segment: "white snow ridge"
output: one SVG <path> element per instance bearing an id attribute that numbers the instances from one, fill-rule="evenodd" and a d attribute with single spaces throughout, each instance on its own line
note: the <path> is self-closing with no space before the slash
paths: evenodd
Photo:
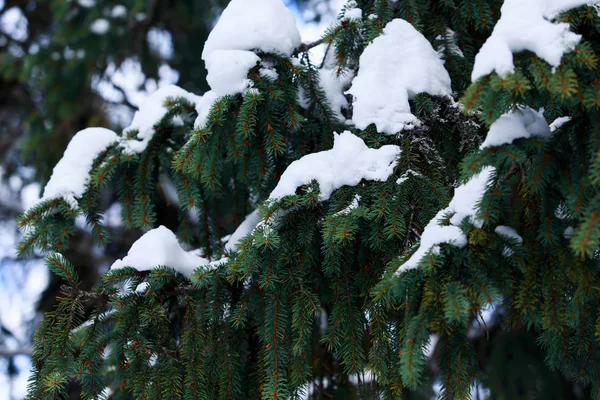
<path id="1" fill-rule="evenodd" d="M 397 275 L 411 269 L 417 268 L 423 257 L 430 253 L 436 255 L 440 253 L 440 244 L 450 244 L 459 247 L 464 247 L 467 243 L 467 237 L 459 226 L 465 218 L 471 218 L 472 223 L 476 226 L 481 227 L 483 222 L 477 219 L 476 215 L 478 211 L 478 204 L 481 200 L 487 188 L 490 177 L 495 172 L 495 168 L 487 166 L 479 174 L 474 176 L 466 183 L 456 188 L 453 198 L 447 208 L 441 210 L 437 214 L 428 224 L 423 231 L 418 249 L 413 254 L 396 272 Z M 449 225 L 442 225 L 445 215 L 451 215 L 449 221 Z"/>
<path id="2" fill-rule="evenodd" d="M 82 197 L 90 180 L 90 173 L 95 159 L 111 145 L 117 142 L 118 138 L 117 134 L 109 129 L 101 128 L 87 128 L 77 133 L 69 143 L 62 158 L 55 166 L 51 177 L 44 190 L 43 196 L 39 201 L 44 201 L 52 199 L 61 198 L 65 199 L 73 208 L 77 208 L 77 199 Z"/>
<path id="3" fill-rule="evenodd" d="M 379 181 L 385 181 L 392 174 L 397 162 L 397 158 L 400 153 L 400 147 L 393 145 L 385 145 L 378 149 L 369 148 L 362 139 L 354 135 L 350 131 L 346 131 L 341 134 L 334 134 L 334 147 L 330 150 L 309 154 L 293 162 L 283 173 L 278 184 L 270 195 L 269 200 L 276 200 L 288 195 L 293 195 L 298 187 L 308 184 L 315 179 L 319 184 L 321 201 L 328 200 L 335 190 L 345 185 L 355 186 L 363 179 Z"/>

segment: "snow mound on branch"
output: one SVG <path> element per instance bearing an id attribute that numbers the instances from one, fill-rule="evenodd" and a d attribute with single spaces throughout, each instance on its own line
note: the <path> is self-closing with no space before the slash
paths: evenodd
<path id="1" fill-rule="evenodd" d="M 61 198 L 65 199 L 72 207 L 77 208 L 77 199 L 82 197 L 90 180 L 90 173 L 95 159 L 111 145 L 119 140 L 116 133 L 108 129 L 102 128 L 87 128 L 77 133 L 68 144 L 63 156 L 54 168 L 51 178 L 45 187 L 43 195 L 39 202 L 52 199 Z"/>
<path id="2" fill-rule="evenodd" d="M 172 268 L 189 278 L 194 269 L 200 266 L 209 264 L 208 260 L 194 255 L 184 250 L 180 245 L 174 233 L 163 225 L 147 232 L 136 241 L 131 247 L 126 257 L 114 262 L 110 269 L 117 269 L 125 267 L 130 267 L 140 271 L 146 271 L 158 266 L 167 266 Z"/>
<path id="3" fill-rule="evenodd" d="M 428 224 L 425 228 L 421 237 L 419 247 L 413 255 L 396 271 L 396 275 L 400 274 L 411 269 L 417 268 L 423 257 L 430 253 L 436 255 L 440 253 L 440 244 L 449 244 L 460 247 L 464 247 L 467 243 L 467 237 L 459 227 L 465 218 L 471 218 L 472 223 L 476 226 L 481 227 L 483 222 L 475 217 L 478 211 L 478 204 L 481 200 L 487 188 L 490 177 L 495 172 L 495 168 L 487 166 L 479 174 L 474 176 L 466 183 L 456 188 L 453 198 L 447 208 L 441 210 L 437 214 Z M 445 219 L 444 216 L 452 214 L 449 220 L 449 225 L 442 225 Z"/>
<path id="4" fill-rule="evenodd" d="M 432 95 L 451 95 L 451 81 L 442 61 L 427 39 L 408 22 L 401 19 L 394 19 L 386 25 L 382 34 L 366 47 L 360 58 L 360 69 L 348 92 L 354 96 L 353 110 L 354 109 L 353 121 L 358 129 L 364 129 L 373 122 L 379 132 L 394 134 L 404 129 L 412 129 L 421 123 L 411 112 L 409 101 L 420 93 L 428 93 Z"/>
<path id="5" fill-rule="evenodd" d="M 293 162 L 283 173 L 278 184 L 270 195 L 269 200 L 276 200 L 288 195 L 293 195 L 298 187 L 308 184 L 315 180 L 319 183 L 320 191 L 320 200 L 324 201 L 329 199 L 333 191 L 343 186 L 356 186 L 362 179 L 384 181 L 392 174 L 397 162 L 397 158 L 400 153 L 400 147 L 393 145 L 387 145 L 377 149 L 372 149 L 367 146 L 362 139 L 347 131 L 340 134 L 334 134 L 334 144 L 332 149 L 307 155 Z"/>
<path id="6" fill-rule="evenodd" d="M 528 50 L 533 52 L 554 67 L 559 67 L 563 54 L 571 50 L 579 43 L 581 36 L 570 31 L 569 23 L 555 23 L 551 21 L 561 13 L 586 4 L 600 4 L 599 0 L 505 0 L 501 10 L 501 17 L 495 26 L 493 31 L 476 56 L 471 78 L 473 82 L 494 71 L 504 78 L 514 72 L 513 53 Z"/>
<path id="7" fill-rule="evenodd" d="M 258 213 L 258 210 L 254 210 L 251 214 L 247 215 L 243 222 L 242 222 L 230 237 L 226 245 L 225 246 L 225 250 L 229 252 L 234 252 L 238 250 L 238 245 L 241 239 L 253 231 L 261 219 Z"/>
<path id="8" fill-rule="evenodd" d="M 252 51 L 259 51 L 283 54 L 289 56 L 301 44 L 301 40 L 294 16 L 290 10 L 285 7 L 281 0 L 232 0 L 225 9 L 216 25 L 209 35 L 204 47 L 202 58 L 205 62 L 208 73 L 207 80 L 212 89 L 220 95 L 241 93 L 249 87 L 251 83 L 247 78 L 248 70 L 258 63 L 259 57 Z"/>
<path id="9" fill-rule="evenodd" d="M 519 108 L 503 115 L 491 125 L 487 137 L 481 145 L 480 149 L 508 144 L 519 138 L 528 138 L 534 136 L 550 137 L 551 130 L 542 113 L 530 108 Z"/>
<path id="10" fill-rule="evenodd" d="M 165 104 L 167 98 L 184 98 L 193 104 L 201 104 L 201 97 L 188 92 L 178 86 L 172 85 L 168 85 L 157 90 L 147 97 L 140 106 L 139 110 L 135 113 L 132 122 L 123 132 L 138 130 L 137 139 L 123 139 L 121 145 L 125 150 L 134 153 L 142 153 L 146 148 L 149 142 L 153 137 L 155 133 L 155 127 L 163 118 L 168 111 L 168 109 Z"/>

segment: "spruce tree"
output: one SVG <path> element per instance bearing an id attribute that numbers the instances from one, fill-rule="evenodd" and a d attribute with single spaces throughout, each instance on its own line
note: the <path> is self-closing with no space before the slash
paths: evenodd
<path id="1" fill-rule="evenodd" d="M 429 398 L 435 385 L 441 398 L 471 398 L 482 385 L 492 398 L 600 398 L 600 278 L 597 251 L 600 240 L 598 179 L 600 169 L 598 55 L 600 51 L 600 18 L 593 0 L 446 0 L 349 1 L 334 24 L 317 43 L 301 44 L 293 17 L 280 0 L 231 0 L 209 37 L 202 53 L 211 90 L 200 97 L 175 86 L 160 89 L 140 107 L 130 126 L 120 134 L 98 127 L 78 132 L 55 169 L 41 201 L 18 219 L 28 232 L 18 251 L 47 251 L 47 266 L 66 281 L 57 308 L 45 317 L 35 336 L 34 365 L 29 398 L 63 398 L 72 379 L 81 383 L 85 399 L 380 398 Z M 118 182 L 123 223 L 147 232 L 104 274 L 102 284 L 92 291 L 81 290 L 75 268 L 63 255 L 77 215 L 84 215 L 99 245 L 108 242 L 97 200 L 108 181 Z M 177 220 L 167 220 L 173 229 L 162 226 L 159 206 L 168 202 L 177 208 Z M 312 48 L 324 47 L 324 57 L 315 58 Z"/>

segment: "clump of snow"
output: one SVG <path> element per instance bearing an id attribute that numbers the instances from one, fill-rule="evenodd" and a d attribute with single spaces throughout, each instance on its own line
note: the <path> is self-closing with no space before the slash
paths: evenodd
<path id="1" fill-rule="evenodd" d="M 565 117 L 560 117 L 556 119 L 551 123 L 549 127 L 551 132 L 554 132 L 565 124 L 571 121 L 571 117 L 567 116 L 563 116 Z"/>
<path id="2" fill-rule="evenodd" d="M 108 20 L 103 18 L 100 18 L 93 21 L 90 26 L 90 31 L 95 34 L 100 35 L 107 33 L 110 27 L 110 24 Z"/>
<path id="3" fill-rule="evenodd" d="M 344 13 L 344 19 L 358 19 L 358 20 L 362 19 L 362 10 L 359 8 L 348 8 Z"/>
<path id="4" fill-rule="evenodd" d="M 327 200 L 336 189 L 346 185 L 355 187 L 362 179 L 384 181 L 392 174 L 397 162 L 397 158 L 400 153 L 400 147 L 393 145 L 387 145 L 377 149 L 372 149 L 367 146 L 362 139 L 347 131 L 339 134 L 334 134 L 334 144 L 332 149 L 307 155 L 292 163 L 283 173 L 278 184 L 270 195 L 269 200 L 276 200 L 288 195 L 293 195 L 298 187 L 308 184 L 315 179 L 319 184 L 321 201 Z"/>
<path id="5" fill-rule="evenodd" d="M 300 45 L 301 41 L 294 16 L 290 10 L 285 7 L 281 0 L 232 0 L 223 12 L 219 20 L 207 39 L 202 55 L 208 71 L 208 82 L 212 89 L 220 95 L 241 93 L 249 87 L 247 77 L 248 70 L 254 66 L 259 60 L 258 56 L 252 51 L 259 51 L 289 55 Z"/>
<path id="6" fill-rule="evenodd" d="M 127 10 L 125 6 L 120 4 L 114 6 L 111 11 L 111 17 L 116 18 L 120 18 L 126 16 L 127 12 Z"/>
<path id="7" fill-rule="evenodd" d="M 158 266 L 167 266 L 172 268 L 189 278 L 194 269 L 202 265 L 208 265 L 210 261 L 194 255 L 184 250 L 180 245 L 174 233 L 164 226 L 160 226 L 147 232 L 132 245 L 126 257 L 122 259 L 115 261 L 110 268 L 111 270 L 126 267 L 130 267 L 140 271 L 146 271 Z"/>
<path id="8" fill-rule="evenodd" d="M 397 275 L 411 269 L 417 268 L 422 258 L 428 254 L 439 254 L 440 250 L 440 244 L 449 244 L 460 247 L 464 247 L 467 243 L 467 238 L 459 226 L 466 218 L 470 218 L 472 223 L 478 227 L 482 227 L 482 221 L 476 218 L 478 210 L 478 204 L 481 200 L 487 188 L 490 177 L 495 172 L 495 168 L 487 166 L 480 173 L 474 176 L 466 183 L 456 188 L 453 198 L 447 208 L 441 210 L 437 214 L 428 224 L 424 229 L 420 242 L 419 247 L 413 254 L 396 272 Z M 442 225 L 446 216 L 450 214 L 452 215 L 449 220 L 449 225 Z"/>
<path id="9" fill-rule="evenodd" d="M 254 210 L 252 213 L 247 216 L 230 237 L 224 249 L 228 252 L 233 252 L 237 251 L 240 240 L 253 231 L 261 219 L 258 213 L 258 210 Z"/>
<path id="10" fill-rule="evenodd" d="M 73 207 L 77 207 L 77 199 L 82 197 L 90 180 L 89 174 L 93 166 L 94 161 L 100 153 L 104 152 L 109 146 L 118 141 L 118 137 L 116 133 L 108 129 L 102 128 L 87 128 L 77 133 L 69 143 L 62 158 L 55 166 L 51 178 L 45 187 L 43 195 L 40 201 L 44 201 L 57 198 L 63 198 Z"/>
<path id="11" fill-rule="evenodd" d="M 492 33 L 480 50 L 475 59 L 472 75 L 473 82 L 494 71 L 504 78 L 514 72 L 513 53 L 528 50 L 533 52 L 554 67 L 559 67 L 563 54 L 571 50 L 579 43 L 581 36 L 570 31 L 569 23 L 556 23 L 551 21 L 562 12 L 586 4 L 598 3 L 598 0 L 505 0 L 501 10 L 501 16 Z"/>
<path id="12" fill-rule="evenodd" d="M 279 76 L 276 70 L 272 68 L 266 68 L 264 67 L 259 69 L 259 75 L 272 81 L 276 81 L 279 77 Z"/>
<path id="13" fill-rule="evenodd" d="M 487 137 L 481 145 L 480 149 L 508 144 L 519 138 L 528 138 L 534 136 L 549 137 L 551 134 L 551 130 L 541 112 L 528 108 L 522 107 L 503 115 L 491 125 Z"/>
<path id="14" fill-rule="evenodd" d="M 250 51 L 238 50 L 220 50 L 212 53 L 205 60 L 206 67 L 208 71 L 207 80 L 212 90 L 220 95 L 231 95 L 245 92 L 252 84 L 251 80 L 247 79 L 248 71 L 260 61 L 259 57 L 254 53 Z"/>
<path id="15" fill-rule="evenodd" d="M 514 228 L 507 226 L 500 225 L 495 228 L 495 232 L 498 234 L 514 240 L 519 243 L 523 243 L 523 239 L 517 232 Z"/>
<path id="16" fill-rule="evenodd" d="M 405 20 L 395 19 L 386 25 L 382 34 L 367 46 L 360 58 L 360 69 L 348 92 L 354 96 L 353 108 L 354 112 L 353 121 L 358 129 L 364 129 L 373 122 L 379 131 L 387 134 L 395 134 L 404 129 L 410 129 L 421 124 L 411 112 L 409 102 L 416 95 L 424 92 L 433 95 L 451 95 L 451 81 L 442 61 L 427 39 Z"/>
<path id="17" fill-rule="evenodd" d="M 350 85 L 354 76 L 354 72 L 350 70 L 344 70 L 339 76 L 334 69 L 323 68 L 318 70 L 320 85 L 326 95 L 327 101 L 337 119 L 343 123 L 346 119 L 340 110 L 348 108 L 348 102 L 344 93 L 344 89 Z"/>
<path id="18" fill-rule="evenodd" d="M 146 100 L 141 104 L 139 110 L 135 113 L 131 123 L 124 131 L 129 131 L 138 130 L 137 139 L 124 139 L 120 145 L 128 151 L 135 153 L 142 153 L 154 135 L 155 131 L 155 126 L 164 116 L 168 110 L 164 103 L 169 98 L 175 98 L 182 97 L 195 104 L 201 104 L 200 97 L 190 93 L 174 85 L 170 85 L 159 89 L 146 98 Z"/>

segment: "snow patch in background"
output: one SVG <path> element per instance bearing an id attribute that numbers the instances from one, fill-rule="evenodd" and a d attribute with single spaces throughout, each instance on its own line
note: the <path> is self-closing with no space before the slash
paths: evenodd
<path id="1" fill-rule="evenodd" d="M 427 39 L 408 22 L 401 19 L 394 19 L 386 25 L 382 34 L 366 47 L 359 61 L 360 69 L 348 92 L 354 96 L 353 111 L 353 120 L 357 128 L 364 129 L 371 124 L 375 124 L 379 132 L 391 135 L 406 129 L 412 129 L 421 123 L 411 112 L 409 100 L 424 92 L 433 95 L 451 95 L 451 81 L 442 61 Z"/>
<path id="2" fill-rule="evenodd" d="M 570 31 L 570 25 L 566 23 L 556 23 L 552 22 L 560 13 L 579 6 L 597 4 L 600 0 L 505 0 L 501 9 L 501 16 L 493 31 L 476 56 L 471 78 L 473 82 L 486 75 L 495 71 L 502 77 L 514 73 L 513 53 L 527 50 L 532 51 L 555 68 L 560 65 L 563 54 L 571 50 L 579 43 L 581 36 Z"/>
<path id="3" fill-rule="evenodd" d="M 90 26 L 90 31 L 95 34 L 100 35 L 107 33 L 110 28 L 110 22 L 104 18 L 100 18 L 93 21 Z"/>
<path id="4" fill-rule="evenodd" d="M 476 226 L 481 227 L 483 223 L 475 217 L 478 211 L 478 204 L 481 200 L 487 188 L 490 177 L 495 172 L 495 168 L 487 166 L 478 174 L 474 176 L 466 183 L 456 188 L 453 198 L 447 208 L 440 210 L 437 214 L 428 224 L 423 231 L 418 249 L 413 254 L 394 274 L 398 275 L 411 269 L 417 268 L 423 257 L 430 253 L 436 255 L 440 253 L 440 244 L 449 244 L 460 247 L 464 247 L 467 243 L 467 238 L 459 226 L 465 218 L 470 218 L 472 223 Z M 447 215 L 451 215 L 449 221 L 449 225 L 442 225 Z"/>
<path id="5" fill-rule="evenodd" d="M 362 139 L 347 131 L 346 131 L 340 134 L 334 134 L 334 144 L 331 150 L 309 154 L 293 162 L 283 173 L 278 184 L 269 196 L 269 200 L 275 201 L 289 195 L 295 194 L 297 188 L 310 183 L 315 179 L 319 184 L 321 201 L 328 200 L 334 191 L 343 186 L 355 186 L 363 179 L 379 181 L 385 181 L 392 174 L 397 162 L 397 158 L 400 153 L 400 147 L 393 145 L 385 145 L 378 149 L 369 148 Z"/>

